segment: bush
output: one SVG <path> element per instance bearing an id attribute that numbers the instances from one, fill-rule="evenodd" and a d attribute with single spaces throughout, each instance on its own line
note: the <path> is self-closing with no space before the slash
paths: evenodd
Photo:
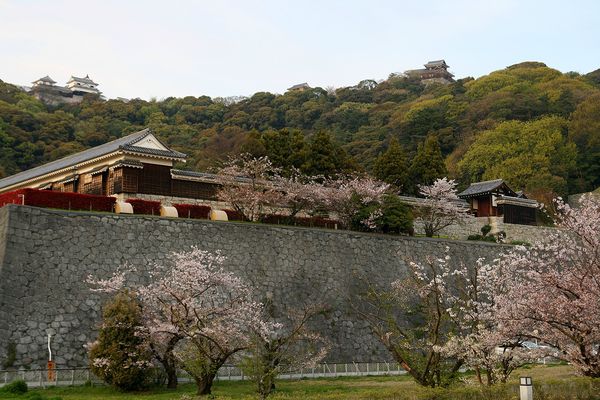
<path id="1" fill-rule="evenodd" d="M 481 228 L 481 232 L 483 236 L 485 236 L 490 232 L 492 228 L 491 225 L 487 224 Z"/>
<path id="2" fill-rule="evenodd" d="M 134 214 L 155 215 L 160 215 L 160 209 L 161 203 L 158 201 L 149 201 L 141 199 L 137 199 L 128 199 L 124 202 L 130 203 L 133 208 Z"/>
<path id="3" fill-rule="evenodd" d="M 137 390 L 146 386 L 151 379 L 152 371 L 151 356 L 142 339 L 137 334 L 142 325 L 142 317 L 141 308 L 137 300 L 128 291 L 118 293 L 103 309 L 103 320 L 98 339 L 90 348 L 90 367 L 93 373 L 100 377 L 107 383 L 113 385 L 122 390 Z"/>
<path id="4" fill-rule="evenodd" d="M 28 387 L 26 382 L 22 380 L 16 380 L 0 388 L 0 393 L 22 394 L 27 392 L 28 391 Z"/>
<path id="5" fill-rule="evenodd" d="M 180 204 L 172 204 L 177 209 L 179 217 L 182 218 L 205 219 L 209 219 L 210 215 L 211 207 L 202 205 Z"/>
<path id="6" fill-rule="evenodd" d="M 114 197 L 65 192 L 59 192 L 46 190 L 30 189 L 21 189 L 0 195 L 0 206 L 11 203 L 22 204 L 40 207 L 70 210 L 113 212 L 116 200 Z"/>
<path id="7" fill-rule="evenodd" d="M 6 355 L 4 360 L 2 363 L 2 369 L 6 369 L 11 368 L 14 364 L 16 360 L 16 343 L 14 342 L 10 342 L 7 344 L 6 351 Z"/>
<path id="8" fill-rule="evenodd" d="M 382 214 L 377 222 L 383 233 L 407 234 L 414 235 L 413 220 L 414 220 L 411 208 L 400 200 L 398 196 L 394 195 L 386 195 L 383 200 L 382 206 L 381 208 Z"/>

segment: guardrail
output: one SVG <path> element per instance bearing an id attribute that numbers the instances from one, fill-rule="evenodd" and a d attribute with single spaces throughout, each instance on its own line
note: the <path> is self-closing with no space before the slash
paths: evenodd
<path id="1" fill-rule="evenodd" d="M 10 370 L 0 371 L 0 387 L 16 380 L 23 380 L 31 387 L 72 386 L 88 384 L 95 385 L 104 385 L 103 381 L 92 373 L 89 368 L 68 368 L 64 369 L 56 369 L 49 372 L 47 369 L 17 370 Z M 279 375 L 279 379 L 323 378 L 327 377 L 389 375 L 402 375 L 406 374 L 399 364 L 394 362 L 376 362 L 372 363 L 353 362 L 349 363 L 322 363 L 313 368 L 289 369 L 283 369 Z M 216 380 L 244 380 L 248 379 L 240 367 L 233 365 L 224 365 L 217 373 Z M 177 379 L 181 382 L 190 382 L 191 378 L 183 371 L 179 371 Z"/>

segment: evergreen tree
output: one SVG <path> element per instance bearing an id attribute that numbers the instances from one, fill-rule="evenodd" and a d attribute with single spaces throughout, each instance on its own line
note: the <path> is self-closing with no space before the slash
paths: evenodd
<path id="1" fill-rule="evenodd" d="M 433 135 L 429 135 L 422 144 L 418 146 L 417 152 L 412 162 L 410 170 L 410 182 L 407 186 L 408 193 L 413 194 L 418 193 L 418 185 L 431 185 L 437 179 L 447 176 L 447 170 L 437 137 Z"/>
<path id="2" fill-rule="evenodd" d="M 378 157 L 375 163 L 373 172 L 376 178 L 390 184 L 402 189 L 405 187 L 408 181 L 408 165 L 405 153 L 398 141 L 393 137 L 390 142 L 387 150 Z"/>
<path id="3" fill-rule="evenodd" d="M 104 307 L 102 324 L 97 341 L 93 343 L 90 349 L 90 367 L 92 372 L 108 383 L 122 390 L 137 390 L 144 387 L 149 381 L 152 366 L 150 353 L 143 339 L 139 334 L 142 324 L 142 314 L 140 305 L 134 296 L 127 292 L 120 292 Z"/>
<path id="4" fill-rule="evenodd" d="M 305 162 L 302 167 L 302 171 L 308 175 L 322 175 L 327 177 L 331 177 L 342 172 L 347 171 L 351 169 L 351 161 L 345 151 L 332 141 L 330 134 L 324 131 L 320 131 L 313 136 L 308 145 L 307 157 Z"/>

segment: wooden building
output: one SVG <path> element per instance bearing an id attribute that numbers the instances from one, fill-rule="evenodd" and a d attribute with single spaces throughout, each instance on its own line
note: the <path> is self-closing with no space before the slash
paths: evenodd
<path id="1" fill-rule="evenodd" d="M 405 71 L 405 75 L 409 77 L 418 79 L 425 84 L 436 83 L 448 84 L 454 81 L 454 75 L 448 71 L 449 67 L 444 60 L 437 60 L 433 61 L 430 61 L 423 66 L 426 68 Z"/>
<path id="2" fill-rule="evenodd" d="M 536 225 L 536 209 L 539 207 L 537 201 L 529 199 L 521 192 L 514 192 L 501 178 L 496 180 L 484 181 L 471 184 L 466 190 L 458 194 L 458 197 L 467 201 L 473 214 L 477 217 L 503 217 L 505 223 Z"/>
<path id="3" fill-rule="evenodd" d="M 163 143 L 147 128 L 121 138 L 14 175 L 0 180 L 0 193 L 23 188 L 33 188 L 58 191 L 102 195 L 112 195 L 126 197 L 134 197 L 140 194 L 214 200 L 219 186 L 214 175 L 210 174 L 174 169 L 173 165 L 177 162 L 185 162 L 186 155 L 169 148 Z"/>

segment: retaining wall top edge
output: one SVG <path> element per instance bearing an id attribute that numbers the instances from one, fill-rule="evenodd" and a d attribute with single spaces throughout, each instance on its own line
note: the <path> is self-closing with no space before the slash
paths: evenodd
<path id="1" fill-rule="evenodd" d="M 36 211 L 48 215 L 55 215 L 67 217 L 83 217 L 87 216 L 99 218 L 109 218 L 117 220 L 122 219 L 136 219 L 150 221 L 168 221 L 174 223 L 217 224 L 221 225 L 224 224 L 261 229 L 278 229 L 301 232 L 303 231 L 327 233 L 338 235 L 352 236 L 374 238 L 379 238 L 387 240 L 402 240 L 427 242 L 458 243 L 480 246 L 488 246 L 504 248 L 512 248 L 513 246 L 506 244 L 456 239 L 419 237 L 400 235 L 394 235 L 378 233 L 374 233 L 311 227 L 304 227 L 235 221 L 216 221 L 196 219 L 164 217 L 158 216 L 134 214 L 121 214 L 51 209 L 25 205 L 8 204 L 0 208 L 0 212 L 17 213 L 28 211 Z"/>

